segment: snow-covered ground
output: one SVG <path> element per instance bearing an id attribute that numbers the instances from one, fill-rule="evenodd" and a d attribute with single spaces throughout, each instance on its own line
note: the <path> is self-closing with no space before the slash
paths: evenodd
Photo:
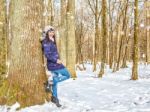
<path id="1" fill-rule="evenodd" d="M 78 78 L 75 80 L 70 79 L 66 81 L 59 83 L 58 88 L 58 93 L 60 101 L 60 102 L 63 106 L 62 108 L 58 108 L 53 104 L 50 102 L 46 102 L 46 103 L 42 105 L 38 105 L 22 109 L 17 112 L 150 112 L 150 66 L 146 66 L 142 64 L 140 64 L 139 69 L 139 80 L 135 81 L 130 80 L 131 74 L 131 64 L 129 64 L 129 67 L 124 69 L 120 69 L 118 72 L 112 73 L 110 69 L 105 70 L 107 71 L 103 78 L 102 79 L 94 77 L 96 73 L 92 73 L 92 67 L 90 64 L 86 64 L 87 70 L 85 71 L 77 71 Z M 9 111 L 7 111 L 6 107 L 0 107 L 0 112 L 15 112 L 15 108 L 17 105 L 16 103 L 12 108 L 11 106 Z"/>

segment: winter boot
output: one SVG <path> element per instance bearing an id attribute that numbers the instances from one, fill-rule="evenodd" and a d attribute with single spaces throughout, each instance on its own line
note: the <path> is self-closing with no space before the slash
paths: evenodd
<path id="1" fill-rule="evenodd" d="M 52 84 L 48 84 L 50 83 L 47 81 L 44 83 L 45 91 L 47 92 L 51 92 L 52 94 Z"/>
<path id="2" fill-rule="evenodd" d="M 61 107 L 62 106 L 59 102 L 58 98 L 57 98 L 53 96 L 51 98 L 51 103 L 52 101 L 55 105 L 56 104 L 57 107 Z"/>

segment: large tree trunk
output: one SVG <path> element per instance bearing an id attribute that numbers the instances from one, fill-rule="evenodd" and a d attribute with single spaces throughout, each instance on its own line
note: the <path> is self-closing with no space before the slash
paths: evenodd
<path id="1" fill-rule="evenodd" d="M 16 102 L 16 101 L 20 103 L 22 107 L 27 106 L 43 103 L 45 101 L 46 97 L 43 84 L 45 82 L 46 78 L 45 71 L 44 71 L 42 54 L 41 45 L 39 41 L 40 35 L 41 26 L 42 6 L 42 1 L 40 0 L 11 0 L 11 9 L 10 18 L 12 34 L 10 45 L 10 57 L 9 61 L 10 67 L 9 66 L 8 80 L 3 84 L 4 88 L 1 88 L 0 91 L 4 91 L 0 94 L 1 99 L 0 101 L 4 101 L 3 103 L 11 104 Z"/>
<path id="2" fill-rule="evenodd" d="M 44 30 L 45 26 L 51 25 L 51 27 L 54 23 L 54 16 L 53 3 L 55 1 L 51 0 L 43 0 L 43 12 L 44 16 L 42 17 L 43 21 L 42 25 L 43 25 L 42 27 Z"/>
<path id="3" fill-rule="evenodd" d="M 139 29 L 138 24 L 138 0 L 135 0 L 134 7 L 135 7 L 134 10 L 134 44 L 133 49 L 134 47 L 133 52 L 133 61 L 132 76 L 132 80 L 137 80 L 138 78 L 138 27 Z"/>
<path id="4" fill-rule="evenodd" d="M 107 41 L 107 4 L 106 0 L 102 0 L 102 54 L 103 52 L 102 56 L 101 67 L 99 75 L 99 77 L 102 77 L 103 73 L 104 75 L 104 71 L 106 60 L 106 55 Z"/>
<path id="5" fill-rule="evenodd" d="M 67 13 L 67 31 L 68 29 L 67 36 L 67 67 L 71 74 L 73 78 L 76 78 L 75 66 L 76 62 L 76 46 L 75 42 L 76 44 L 75 37 L 75 0 L 68 0 Z"/>
<path id="6" fill-rule="evenodd" d="M 47 24 L 50 25 L 54 25 L 54 15 L 53 12 L 54 14 L 53 8 L 54 10 L 53 6 L 53 2 L 55 1 L 51 0 L 48 0 L 47 12 L 48 16 Z"/>
<path id="7" fill-rule="evenodd" d="M 7 52 L 6 47 L 6 6 L 5 8 L 6 4 L 5 6 L 5 0 L 0 0 L 0 86 L 1 84 L 1 83 L 4 77 L 3 78 L 3 74 L 7 73 L 6 72 L 6 56 Z"/>

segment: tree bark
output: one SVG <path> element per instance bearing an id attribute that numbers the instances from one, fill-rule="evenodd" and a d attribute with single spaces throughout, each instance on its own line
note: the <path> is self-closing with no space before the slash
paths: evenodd
<path id="1" fill-rule="evenodd" d="M 121 28 L 120 24 L 117 24 L 117 29 L 115 37 L 115 45 L 114 43 L 115 47 L 114 45 L 115 48 L 113 52 L 114 52 L 115 56 L 114 57 L 114 61 L 113 72 L 116 72 L 117 70 L 117 60 L 119 56 L 119 44 L 120 38 L 119 40 L 120 34 L 120 28 L 121 30 L 120 26 Z M 120 23 L 120 18 L 119 21 Z"/>
<path id="2" fill-rule="evenodd" d="M 39 42 L 41 27 L 42 19 L 42 1 L 40 0 L 26 0 L 22 1 L 18 0 L 11 0 L 11 7 L 10 18 L 12 34 L 10 45 L 10 57 L 9 62 L 10 66 L 9 69 L 8 78 L 3 85 L 5 88 L 0 88 L 0 91 L 4 91 L 0 93 L 0 102 L 3 103 L 10 104 L 10 105 L 16 102 L 16 101 L 20 103 L 22 107 L 38 104 L 44 103 L 45 99 L 46 99 L 46 95 L 43 84 L 45 82 L 46 78 L 43 63 L 42 53 L 40 41 Z"/>
<path id="3" fill-rule="evenodd" d="M 53 5 L 53 0 L 48 0 L 48 5 L 47 9 L 48 17 L 48 23 L 47 21 L 48 25 L 51 24 L 49 25 L 54 25 L 54 16 L 53 11 L 54 13 L 53 8 L 54 10 Z"/>
<path id="4" fill-rule="evenodd" d="M 95 31 L 94 34 L 95 32 L 94 36 L 95 34 L 93 41 L 93 71 L 97 70 L 96 69 L 96 66 L 99 59 L 101 59 L 100 49 L 101 47 L 101 42 L 100 37 L 99 33 L 100 35 L 99 28 L 99 22 L 101 11 L 101 9 L 99 12 L 99 0 L 96 0 L 92 2 L 93 1 L 88 0 L 88 3 L 92 12 L 94 16 L 94 18 L 95 24 L 94 22 L 95 27 Z"/>
<path id="5" fill-rule="evenodd" d="M 103 52 L 102 56 L 101 67 L 99 75 L 99 77 L 102 77 L 104 73 L 105 66 L 106 60 L 106 55 L 107 41 L 107 35 L 108 37 L 107 32 L 107 4 L 106 0 L 102 0 L 102 54 Z"/>
<path id="6" fill-rule="evenodd" d="M 147 64 L 150 64 L 150 29 L 148 28 L 146 28 L 146 48 L 147 46 L 146 51 L 146 60 Z M 150 24 L 150 13 L 149 8 L 150 10 L 150 5 L 149 1 L 145 1 L 145 6 L 146 12 L 145 10 L 146 15 L 145 13 L 146 19 L 146 26 L 149 26 Z"/>
<path id="7" fill-rule="evenodd" d="M 6 9 L 5 0 L 0 0 L 0 85 L 1 85 L 3 78 L 4 80 L 4 75 L 6 72 L 6 59 L 7 52 L 6 48 L 7 50 L 6 43 Z"/>
<path id="8" fill-rule="evenodd" d="M 60 28 L 61 26 L 60 33 L 61 31 L 60 36 L 60 47 L 61 45 L 60 50 L 60 57 L 63 62 L 64 65 L 66 65 L 66 59 L 67 57 L 66 58 L 67 54 L 66 48 L 67 46 L 67 32 L 66 34 L 67 30 L 66 25 L 66 21 L 67 17 L 66 19 L 67 15 L 66 16 L 67 12 L 66 11 L 67 7 L 66 0 L 61 0 L 61 24 Z"/>
<path id="9" fill-rule="evenodd" d="M 67 11 L 67 28 L 68 32 L 67 33 L 67 62 L 66 60 L 67 67 L 71 74 L 73 78 L 76 78 L 75 66 L 76 62 L 76 46 L 75 42 L 76 44 L 75 35 L 75 0 L 68 0 Z"/>
<path id="10" fill-rule="evenodd" d="M 123 54 L 125 50 L 124 44 L 125 38 L 125 34 L 127 27 L 127 18 L 128 4 L 129 0 L 128 0 L 124 2 L 125 4 L 125 6 L 123 16 L 123 22 L 121 34 L 121 41 L 120 39 L 121 42 L 119 48 L 119 56 L 117 62 L 117 66 L 116 70 L 118 71 L 120 67 L 120 65 L 123 59 Z"/>
<path id="11" fill-rule="evenodd" d="M 98 52 L 99 48 L 98 50 L 98 45 L 100 41 L 99 40 L 98 26 L 99 21 L 98 16 L 98 0 L 96 0 L 95 14 L 95 33 L 94 46 L 94 51 L 93 64 L 93 71 L 96 71 L 96 67 L 98 59 Z"/>
<path id="12" fill-rule="evenodd" d="M 132 75 L 132 80 L 137 80 L 138 78 L 138 0 L 135 0 L 134 7 L 134 44 L 133 49 L 134 47 L 133 52 L 133 60 Z"/>

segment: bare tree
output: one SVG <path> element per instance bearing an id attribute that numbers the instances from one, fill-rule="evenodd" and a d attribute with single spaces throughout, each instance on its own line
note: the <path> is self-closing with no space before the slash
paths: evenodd
<path id="1" fill-rule="evenodd" d="M 67 53 L 66 49 L 67 45 L 67 31 L 66 24 L 67 26 L 66 21 L 67 13 L 66 9 L 67 11 L 67 4 L 66 0 L 61 0 L 61 24 L 60 29 L 61 27 L 60 32 L 60 57 L 63 61 L 64 65 L 66 65 L 66 59 Z"/>
<path id="2" fill-rule="evenodd" d="M 67 67 L 69 70 L 73 78 L 76 78 L 75 66 L 76 62 L 76 46 L 75 42 L 76 44 L 75 35 L 75 0 L 68 0 L 67 11 L 67 31 L 68 29 L 67 34 L 67 59 L 66 63 Z"/>
<path id="3" fill-rule="evenodd" d="M 107 35 L 108 37 L 107 32 L 107 4 L 106 0 L 102 0 L 102 49 L 103 47 L 102 52 L 103 53 L 102 56 L 101 67 L 99 75 L 99 77 L 103 77 L 102 76 L 104 73 L 105 66 L 106 60 L 106 55 L 107 41 Z"/>
<path id="4" fill-rule="evenodd" d="M 123 26 L 122 24 L 121 37 L 121 41 L 120 39 L 121 42 L 119 48 L 119 56 L 117 62 L 117 70 L 119 70 L 120 65 L 120 61 L 122 61 L 123 55 L 122 55 L 124 52 L 124 46 L 125 36 L 127 28 L 127 18 L 128 4 L 129 0 L 128 0 L 125 2 L 125 6 L 123 10 L 124 14 L 123 12 L 123 21 L 122 22 Z"/>
<path id="5" fill-rule="evenodd" d="M 132 75 L 132 80 L 137 80 L 138 78 L 138 28 L 139 30 L 138 23 L 138 0 L 135 0 L 134 7 L 134 44 L 133 49 L 134 47 L 133 52 L 133 60 Z"/>
<path id="6" fill-rule="evenodd" d="M 100 45 L 100 40 L 99 25 L 99 21 L 101 12 L 100 7 L 101 6 L 97 4 L 99 4 L 99 0 L 94 0 L 93 2 L 89 0 L 88 1 L 88 3 L 90 7 L 95 19 L 94 18 L 95 22 L 95 35 L 93 43 L 94 48 L 93 53 L 93 71 L 97 70 L 96 69 L 96 65 L 98 60 L 98 57 L 100 57 L 99 53 Z"/>

